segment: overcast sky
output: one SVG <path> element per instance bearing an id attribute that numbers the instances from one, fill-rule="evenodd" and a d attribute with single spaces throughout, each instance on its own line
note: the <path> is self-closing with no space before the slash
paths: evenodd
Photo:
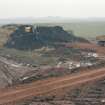
<path id="1" fill-rule="evenodd" d="M 54 16 L 69 17 L 76 18 L 80 18 L 97 17 L 105 17 L 105 0 L 0 0 L 0 18 L 23 17 L 41 17 Z"/>

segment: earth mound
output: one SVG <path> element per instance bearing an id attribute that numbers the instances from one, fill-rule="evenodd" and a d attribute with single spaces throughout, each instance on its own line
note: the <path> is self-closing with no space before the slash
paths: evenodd
<path id="1" fill-rule="evenodd" d="M 43 46 L 52 46 L 56 44 L 57 43 L 69 43 L 77 41 L 89 42 L 86 40 L 75 36 L 71 33 L 66 32 L 62 27 L 58 26 L 51 27 L 43 26 L 39 26 L 35 27 L 31 25 L 20 25 L 20 27 L 19 25 L 13 33 L 12 32 L 9 38 L 5 44 L 3 45 L 6 47 L 10 48 L 14 48 L 22 50 L 27 50 L 31 49 L 30 50 L 38 48 L 41 48 Z"/>

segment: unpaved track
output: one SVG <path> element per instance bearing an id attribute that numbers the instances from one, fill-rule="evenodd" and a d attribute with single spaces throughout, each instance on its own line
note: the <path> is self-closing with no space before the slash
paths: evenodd
<path id="1" fill-rule="evenodd" d="M 95 50 L 98 54 L 103 55 L 105 55 L 105 47 L 99 46 L 95 44 L 91 44 L 83 43 L 74 43 L 76 44 L 74 44 L 69 45 L 68 43 L 67 47 L 70 47 L 82 49 L 86 49 Z"/>
<path id="2" fill-rule="evenodd" d="M 1 89 L 0 92 L 0 105 L 4 105 L 8 103 L 15 102 L 17 102 L 23 99 L 27 99 L 34 96 L 43 95 L 47 94 L 56 90 L 57 90 L 68 87 L 72 88 L 81 84 L 97 80 L 104 78 L 105 78 L 105 68 L 101 68 L 103 69 L 99 69 L 88 72 L 78 73 L 74 75 L 70 75 L 56 78 L 49 79 L 36 82 L 35 82 L 28 84 L 22 85 L 17 87 L 13 87 L 9 89 Z"/>

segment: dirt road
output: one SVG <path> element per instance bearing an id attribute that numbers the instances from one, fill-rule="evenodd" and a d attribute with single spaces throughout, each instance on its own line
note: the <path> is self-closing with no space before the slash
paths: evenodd
<path id="1" fill-rule="evenodd" d="M 105 78 L 105 68 L 103 68 L 101 69 L 95 70 L 88 72 L 79 73 L 74 75 L 70 75 L 56 78 L 53 78 L 45 80 L 41 80 L 37 82 L 35 82 L 28 84 L 22 85 L 17 87 L 13 87 L 8 89 L 1 89 L 0 92 L 0 105 L 2 105 L 13 102 L 16 102 L 20 100 L 29 98 L 35 96 L 49 94 L 47 93 L 54 92 L 56 90 L 57 90 L 68 87 L 72 88 L 78 85 L 89 82 L 97 80 L 104 78 Z"/>
<path id="2" fill-rule="evenodd" d="M 70 44 L 72 45 L 68 44 L 67 43 L 66 47 L 70 47 L 71 48 L 72 47 L 73 48 L 86 49 L 95 50 L 97 53 L 101 55 L 105 55 L 105 47 L 99 46 L 95 44 L 81 43 L 76 43 L 74 44 Z"/>

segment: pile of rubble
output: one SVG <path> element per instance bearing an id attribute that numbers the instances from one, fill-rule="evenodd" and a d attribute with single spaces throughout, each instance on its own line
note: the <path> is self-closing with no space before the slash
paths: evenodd
<path id="1" fill-rule="evenodd" d="M 20 78 L 26 73 L 30 71 L 31 72 L 36 69 L 29 68 L 16 63 L 17 62 L 15 62 L 11 60 L 7 60 L 6 58 L 2 57 L 0 57 L 0 88 L 2 88 L 10 86 L 19 82 L 20 82 Z"/>

